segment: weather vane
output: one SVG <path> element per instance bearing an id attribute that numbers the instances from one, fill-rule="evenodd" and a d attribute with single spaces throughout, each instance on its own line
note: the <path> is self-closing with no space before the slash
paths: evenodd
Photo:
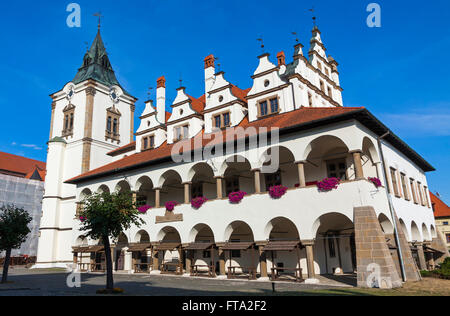
<path id="1" fill-rule="evenodd" d="M 221 65 L 220 62 L 218 62 L 217 65 L 218 71 L 216 72 L 220 72 Z M 219 58 L 217 57 L 214 58 L 215 61 L 219 61 L 219 60 Z"/>
<path id="2" fill-rule="evenodd" d="M 298 37 L 296 32 L 292 32 L 292 35 L 294 35 L 296 43 L 300 42 L 299 41 Z"/>
<path id="3" fill-rule="evenodd" d="M 312 16 L 314 26 L 316 26 L 316 21 L 317 19 L 315 15 L 314 14 L 315 10 L 313 5 L 312 9 L 308 10 L 311 12 L 312 12 L 313 16 L 313 18 Z"/>
<path id="4" fill-rule="evenodd" d="M 100 11 L 94 14 L 93 15 L 93 16 L 98 17 L 98 30 L 100 30 L 101 26 L 101 18 L 103 17 Z"/>
<path id="5" fill-rule="evenodd" d="M 259 41 L 261 43 L 261 47 L 263 54 L 265 52 L 264 48 L 265 48 L 263 41 L 263 39 L 262 38 L 258 38 L 257 41 Z"/>
<path id="6" fill-rule="evenodd" d="M 153 88 L 153 87 L 150 86 L 148 89 L 147 96 L 148 94 L 148 100 L 151 100 L 151 96 Z"/>
<path id="7" fill-rule="evenodd" d="M 180 76 L 180 80 L 179 78 L 180 85 L 180 89 L 183 85 L 182 86 L 183 81 L 181 73 Z"/>

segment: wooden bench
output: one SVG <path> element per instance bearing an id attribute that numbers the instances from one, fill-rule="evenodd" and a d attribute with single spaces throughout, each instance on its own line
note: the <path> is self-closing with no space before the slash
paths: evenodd
<path id="1" fill-rule="evenodd" d="M 183 267 L 181 263 L 173 263 L 169 262 L 171 263 L 165 263 L 161 264 L 161 274 L 169 274 L 182 275 L 183 273 Z M 173 272 L 169 270 L 170 267 L 174 267 L 175 269 L 175 271 Z"/>
<path id="2" fill-rule="evenodd" d="M 200 276 L 203 272 L 204 271 L 199 271 L 200 268 L 207 268 L 208 270 L 208 276 L 212 278 L 216 277 L 215 268 L 215 266 L 211 265 L 195 265 L 191 266 L 191 276 Z"/>
<path id="3" fill-rule="evenodd" d="M 281 274 L 285 272 L 294 272 L 296 282 L 302 282 L 304 281 L 302 275 L 302 269 L 300 268 L 289 268 L 275 267 L 277 268 L 272 268 L 271 280 L 274 281 L 279 281 L 280 279 Z"/>
<path id="4" fill-rule="evenodd" d="M 238 278 L 236 274 L 236 269 L 242 269 L 242 271 L 247 270 L 248 270 L 248 279 L 251 280 L 256 280 L 256 268 L 252 268 L 240 267 L 233 266 L 235 267 L 228 267 L 228 279 L 234 279 Z"/>

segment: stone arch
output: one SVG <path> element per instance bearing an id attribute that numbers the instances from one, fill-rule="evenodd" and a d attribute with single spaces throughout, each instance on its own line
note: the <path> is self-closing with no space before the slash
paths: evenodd
<path id="1" fill-rule="evenodd" d="M 205 163 L 198 163 L 190 169 L 187 175 L 187 179 L 191 182 L 191 198 L 204 196 L 210 200 L 217 198 L 216 183 L 214 176 L 214 170 L 209 164 Z"/>
<path id="2" fill-rule="evenodd" d="M 224 240 L 227 241 L 238 240 L 244 242 L 249 242 L 254 241 L 254 236 L 253 231 L 249 225 L 245 222 L 241 221 L 235 221 L 230 224 L 229 224 L 225 230 L 224 235 Z"/>
<path id="3" fill-rule="evenodd" d="M 103 184 L 101 185 L 100 185 L 96 192 L 100 194 L 106 193 L 110 193 L 110 190 L 108 186 L 104 184 Z"/>
<path id="4" fill-rule="evenodd" d="M 260 162 L 262 166 L 261 170 L 262 174 L 261 181 L 262 182 L 261 189 L 267 191 L 271 185 L 282 185 L 293 188 L 299 183 L 298 170 L 295 157 L 292 151 L 286 147 L 282 146 L 274 146 L 265 151 L 261 157 Z"/>
<path id="5" fill-rule="evenodd" d="M 313 228 L 313 232 L 315 236 L 315 245 L 316 261 L 320 274 L 353 273 L 357 267 L 355 234 L 353 221 L 347 216 L 341 213 L 326 213 L 318 218 L 314 223 Z"/>
<path id="6" fill-rule="evenodd" d="M 422 226 L 422 231 L 423 241 L 431 241 L 432 239 L 432 238 L 428 229 L 425 223 L 423 223 Z"/>
<path id="7" fill-rule="evenodd" d="M 92 191 L 88 188 L 84 188 L 86 189 L 82 190 L 79 196 L 79 200 L 80 202 L 87 198 L 88 197 L 92 195 Z"/>
<path id="8" fill-rule="evenodd" d="M 437 238 L 437 233 L 435 228 L 434 225 L 430 225 L 430 228 L 431 238 Z"/>
<path id="9" fill-rule="evenodd" d="M 167 226 L 163 228 L 162 228 L 157 235 L 157 240 L 161 242 L 177 242 L 181 243 L 181 236 L 178 230 L 172 226 Z"/>
<path id="10" fill-rule="evenodd" d="M 155 201 L 154 186 L 152 180 L 147 176 L 143 176 L 138 179 L 136 183 L 135 188 L 137 196 L 137 205 L 140 206 L 145 205 L 149 205 L 153 207 L 155 205 Z"/>
<path id="11" fill-rule="evenodd" d="M 122 193 L 131 192 L 131 187 L 128 181 L 124 180 L 121 181 L 116 184 L 114 192 L 115 191 L 117 193 Z"/>
<path id="12" fill-rule="evenodd" d="M 189 242 L 210 242 L 214 243 L 215 241 L 215 236 L 213 231 L 209 225 L 201 223 L 194 226 L 191 230 L 189 234 Z"/>
<path id="13" fill-rule="evenodd" d="M 391 221 L 385 214 L 381 213 L 378 217 L 379 222 L 383 231 L 386 235 L 389 235 L 394 234 L 394 229 L 393 225 Z"/>
<path id="14" fill-rule="evenodd" d="M 343 179 L 351 179 L 355 174 L 350 172 L 353 165 L 353 161 L 352 156 L 349 152 L 349 147 L 343 140 L 335 136 L 326 135 L 317 138 L 310 142 L 305 150 L 304 156 L 303 160 L 307 162 L 305 165 L 305 174 L 307 185 L 315 184 L 323 179 L 327 177 L 339 177 Z"/>
<path id="15" fill-rule="evenodd" d="M 406 224 L 405 223 L 402 218 L 399 218 L 400 225 L 403 231 L 408 242 L 412 241 L 411 240 L 411 236 L 408 229 L 407 228 Z"/>
<path id="16" fill-rule="evenodd" d="M 374 144 L 368 137 L 364 137 L 362 146 L 362 150 L 361 161 L 363 169 L 364 176 L 367 178 L 371 177 L 375 177 L 380 178 L 378 167 L 380 160 L 378 153 Z"/>
<path id="17" fill-rule="evenodd" d="M 300 240 L 300 236 L 299 231 L 297 227 L 290 219 L 283 217 L 278 217 L 273 219 L 265 226 L 264 235 L 269 240 Z"/>
<path id="18" fill-rule="evenodd" d="M 246 193 L 253 194 L 255 191 L 254 178 L 252 170 L 252 166 L 249 160 L 239 155 L 235 155 L 226 159 L 220 169 L 222 174 L 224 178 L 223 184 L 224 188 L 223 192 L 227 195 L 232 192 L 239 191 L 237 190 L 248 192 Z"/>
<path id="19" fill-rule="evenodd" d="M 141 230 L 137 232 L 135 236 L 134 241 L 138 243 L 150 243 L 150 237 L 147 231 L 143 230 Z"/>
<path id="20" fill-rule="evenodd" d="M 374 144 L 370 138 L 366 137 L 364 137 L 362 145 L 362 149 L 364 154 L 368 155 L 372 162 L 373 163 L 378 163 L 380 162 L 380 158 L 378 154 L 378 152 Z"/>
<path id="21" fill-rule="evenodd" d="M 151 177 L 145 176 L 141 176 L 136 182 L 135 187 L 135 191 L 138 192 L 142 187 L 149 186 L 147 187 L 153 188 L 153 181 L 149 178 Z"/>
<path id="22" fill-rule="evenodd" d="M 163 205 L 167 202 L 172 201 L 178 202 L 181 205 L 184 201 L 184 187 L 182 183 L 182 179 L 179 173 L 173 170 L 169 170 L 163 174 L 160 178 L 158 182 L 158 187 L 161 188 L 160 199 L 160 204 Z"/>
<path id="23" fill-rule="evenodd" d="M 422 241 L 422 237 L 419 229 L 417 225 L 413 220 L 411 223 L 411 241 L 417 241 L 421 242 Z"/>

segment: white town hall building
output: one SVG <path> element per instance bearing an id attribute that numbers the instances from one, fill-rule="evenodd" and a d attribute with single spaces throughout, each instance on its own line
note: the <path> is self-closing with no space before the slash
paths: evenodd
<path id="1" fill-rule="evenodd" d="M 205 57 L 205 90 L 199 98 L 191 97 L 183 86 L 179 89 L 170 114 L 167 109 L 165 77 L 158 78 L 156 106 L 149 100 L 140 119 L 140 128 L 134 133 L 134 114 L 136 100 L 117 81 L 99 32 L 75 78 L 60 91 L 53 94 L 51 126 L 37 264 L 40 268 L 73 266 L 78 271 L 103 271 L 105 258 L 101 242 L 84 238 L 79 217 L 82 199 L 95 192 L 130 191 L 138 202 L 151 207 L 142 217 L 147 224 L 126 231 L 116 240 L 112 240 L 114 270 L 132 273 L 170 273 L 224 278 L 245 277 L 264 280 L 268 278 L 317 282 L 316 275 L 357 274 L 359 286 L 366 286 L 371 262 L 379 265 L 384 287 L 400 286 L 403 280 L 418 280 L 418 269 L 432 268 L 443 254 L 430 203 L 426 172 L 434 171 L 433 167 L 385 126 L 366 109 L 344 107 L 337 62 L 327 54 L 318 28 L 314 27 L 307 54 L 300 43 L 294 46 L 292 61 L 288 62 L 284 52 L 278 53 L 276 63 L 271 62 L 269 54 L 258 56 L 259 64 L 252 76 L 253 86 L 245 91 L 227 81 L 224 72 L 216 72 L 214 56 Z M 326 178 L 341 178 L 338 188 L 324 192 L 318 189 L 318 183 Z M 230 203 L 229 194 L 239 190 L 247 193 L 240 203 Z M 288 189 L 283 196 L 274 198 L 267 191 L 281 185 Z M 191 199 L 205 196 L 208 200 L 197 210 L 191 204 Z M 178 202 L 174 210 L 166 209 L 166 202 Z M 375 186 L 372 178 L 380 178 L 382 186 Z M 389 200 L 397 217 L 393 219 Z"/>

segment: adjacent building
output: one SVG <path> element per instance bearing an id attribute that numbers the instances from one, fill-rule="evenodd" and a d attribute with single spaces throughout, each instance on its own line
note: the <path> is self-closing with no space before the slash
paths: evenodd
<path id="1" fill-rule="evenodd" d="M 441 200 L 439 195 L 431 193 L 431 201 L 434 214 L 436 221 L 437 228 L 442 237 L 445 242 L 447 248 L 450 250 L 450 207 L 445 203 Z"/>
<path id="2" fill-rule="evenodd" d="M 23 256 L 36 257 L 39 235 L 39 230 L 42 213 L 42 200 L 44 192 L 44 187 L 46 164 L 47 163 L 11 154 L 0 152 L 0 205 L 14 205 L 24 209 L 29 212 L 32 217 L 32 221 L 30 225 L 31 232 L 26 241 L 20 248 L 12 251 L 12 257 L 18 257 Z"/>

